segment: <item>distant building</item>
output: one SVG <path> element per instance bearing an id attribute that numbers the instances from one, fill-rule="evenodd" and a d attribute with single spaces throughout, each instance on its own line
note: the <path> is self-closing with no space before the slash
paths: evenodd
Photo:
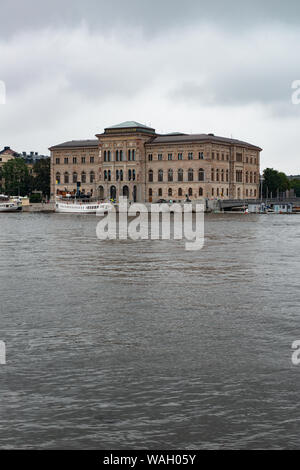
<path id="1" fill-rule="evenodd" d="M 132 201 L 145 202 L 154 202 L 160 199 L 184 201 L 186 197 L 193 200 L 205 198 L 246 199 L 259 197 L 260 154 L 261 148 L 252 144 L 234 139 L 216 136 L 212 134 L 186 134 L 178 132 L 169 134 L 157 134 L 154 129 L 134 121 L 130 121 L 106 128 L 103 133 L 96 135 L 97 139 L 91 140 L 75 140 L 56 145 L 50 148 L 51 154 L 51 197 L 68 193 L 75 194 L 78 188 L 83 193 L 103 199 L 119 199 L 120 194 L 126 196 Z"/>
<path id="2" fill-rule="evenodd" d="M 292 180 L 300 180 L 300 175 L 291 175 L 287 177 L 289 178 L 287 179 Z"/>
<path id="3" fill-rule="evenodd" d="M 0 152 L 0 167 L 10 160 L 11 160 L 19 156 L 20 155 L 9 147 L 7 146 L 1 151 Z"/>

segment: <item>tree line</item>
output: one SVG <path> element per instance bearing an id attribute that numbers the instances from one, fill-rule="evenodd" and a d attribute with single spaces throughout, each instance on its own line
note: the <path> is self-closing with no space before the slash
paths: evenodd
<path id="1" fill-rule="evenodd" d="M 37 160 L 33 166 L 31 174 L 28 166 L 23 158 L 14 158 L 3 164 L 3 165 L 0 169 L 0 191 L 5 194 L 11 196 L 30 196 L 35 191 L 40 191 L 44 197 L 50 197 L 50 158 Z"/>
<path id="2" fill-rule="evenodd" d="M 294 179 L 290 180 L 284 172 L 280 172 L 272 168 L 266 168 L 263 173 L 263 182 L 262 191 L 263 197 L 269 198 L 270 197 L 276 197 L 290 189 L 294 189 L 296 197 L 300 197 L 300 180 Z"/>

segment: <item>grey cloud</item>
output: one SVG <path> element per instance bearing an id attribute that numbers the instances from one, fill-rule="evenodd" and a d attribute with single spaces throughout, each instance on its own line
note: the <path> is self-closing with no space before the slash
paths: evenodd
<path id="1" fill-rule="evenodd" d="M 134 0 L 84 0 L 53 0 L 49 2 L 43 2 L 39 0 L 1 0 L 1 25 L 0 34 L 3 38 L 24 30 L 35 30 L 47 27 L 73 27 L 83 21 L 95 31 L 112 29 L 120 35 L 125 34 L 127 29 L 133 27 L 142 30 L 149 35 L 172 28 L 178 28 L 178 34 L 181 34 L 181 29 L 186 25 L 208 22 L 232 27 L 232 31 L 241 31 L 245 28 L 259 23 L 280 22 L 291 24 L 297 24 L 300 13 L 300 4 L 298 0 L 289 0 L 288 4 L 279 0 L 254 0 L 250 1 L 230 0 L 204 0 L 154 0 L 150 1 Z"/>

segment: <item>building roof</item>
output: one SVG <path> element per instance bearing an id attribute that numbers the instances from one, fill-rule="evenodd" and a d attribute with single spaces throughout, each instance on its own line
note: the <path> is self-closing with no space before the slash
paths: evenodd
<path id="1" fill-rule="evenodd" d="M 154 129 L 150 127 L 135 121 L 126 121 L 121 123 L 105 128 L 108 129 L 118 129 L 127 128 L 125 129 L 132 128 L 139 128 L 146 129 L 154 131 Z"/>
<path id="2" fill-rule="evenodd" d="M 250 143 L 230 138 L 216 136 L 213 134 L 167 134 L 163 135 L 158 135 L 152 139 L 151 144 L 181 143 L 203 142 L 208 142 L 222 144 L 243 146 L 257 150 L 262 150 L 261 148 Z"/>
<path id="3" fill-rule="evenodd" d="M 77 148 L 92 147 L 96 147 L 100 144 L 99 143 L 98 139 L 89 139 L 87 140 L 75 140 L 69 141 L 50 147 L 50 151 L 51 149 L 64 148 Z"/>
<path id="4" fill-rule="evenodd" d="M 17 157 L 19 154 L 10 148 L 11 147 L 6 146 L 3 148 L 4 149 L 0 151 L 0 155 L 6 153 L 4 154 L 10 155 L 14 157 Z"/>

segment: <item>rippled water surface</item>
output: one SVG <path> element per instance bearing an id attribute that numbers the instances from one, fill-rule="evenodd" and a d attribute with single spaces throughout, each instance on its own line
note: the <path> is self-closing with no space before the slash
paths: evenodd
<path id="1" fill-rule="evenodd" d="M 291 364 L 291 343 L 300 337 L 300 263 L 299 258 L 300 216 L 270 215 L 265 216 L 232 214 L 207 216 L 205 224 L 206 240 L 202 251 L 186 252 L 181 241 L 98 241 L 95 235 L 97 219 L 93 216 L 50 214 L 2 214 L 0 218 L 0 339 L 7 343 L 7 364 L 0 367 L 0 448 L 129 449 L 274 448 L 299 448 L 300 414 L 300 368 Z"/>

